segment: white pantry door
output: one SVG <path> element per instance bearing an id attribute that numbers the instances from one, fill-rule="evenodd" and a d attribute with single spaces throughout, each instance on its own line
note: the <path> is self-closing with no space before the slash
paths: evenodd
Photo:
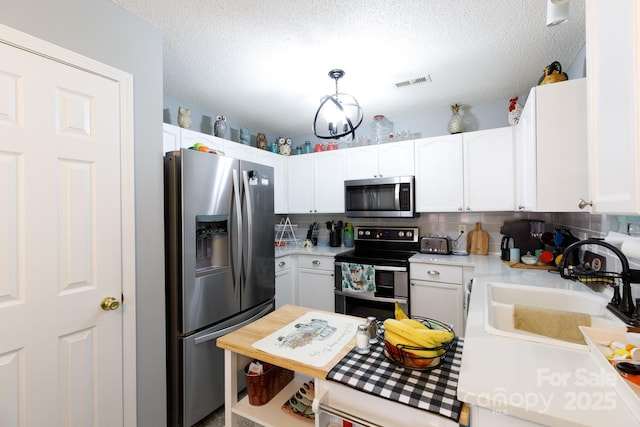
<path id="1" fill-rule="evenodd" d="M 104 426 L 124 426 L 123 391 L 123 350 L 122 259 L 120 91 L 118 82 L 0 42 L 0 425 L 4 427 L 66 426 L 73 427 Z M 101 308 L 102 299 L 112 296 L 120 307 L 110 310 Z"/>

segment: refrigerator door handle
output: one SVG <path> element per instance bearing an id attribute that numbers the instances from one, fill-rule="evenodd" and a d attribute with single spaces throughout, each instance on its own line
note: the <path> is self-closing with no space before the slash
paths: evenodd
<path id="1" fill-rule="evenodd" d="M 235 251 L 231 251 L 231 255 L 234 259 L 232 260 L 233 270 L 234 291 L 239 290 L 239 285 L 241 277 L 242 245 L 243 238 L 242 233 L 242 216 L 240 194 L 240 189 L 238 173 L 238 169 L 233 169 L 232 176 L 234 201 L 236 216 L 236 224 L 238 236 L 237 243 Z"/>
<path id="2" fill-rule="evenodd" d="M 238 323 L 226 328 L 199 337 L 194 340 L 194 344 L 197 345 L 216 339 L 231 332 L 247 325 L 264 316 L 273 310 L 271 305 L 269 305 L 253 316 L 249 318 L 242 322 Z"/>
<path id="3" fill-rule="evenodd" d="M 245 269 L 245 279 L 244 284 L 245 288 L 247 283 L 251 283 L 250 279 L 252 275 L 252 263 L 253 245 L 252 239 L 248 237 L 253 235 L 253 217 L 252 204 L 249 191 L 249 181 L 247 171 L 243 170 L 242 174 L 244 189 L 243 194 L 244 194 L 247 222 L 247 240 L 242 242 L 246 245 L 247 258 L 244 263 Z"/>

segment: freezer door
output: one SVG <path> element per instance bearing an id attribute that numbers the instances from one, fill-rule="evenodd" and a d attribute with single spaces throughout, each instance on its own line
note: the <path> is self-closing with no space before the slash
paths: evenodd
<path id="1" fill-rule="evenodd" d="M 168 154 L 165 159 L 166 169 L 166 249 L 167 287 L 170 328 L 172 333 L 185 334 L 218 322 L 240 312 L 240 290 L 236 282 L 234 264 L 238 260 L 232 254 L 233 224 L 238 222 L 232 218 L 234 201 L 232 172 L 238 168 L 238 160 L 186 149 Z"/>
<path id="2" fill-rule="evenodd" d="M 243 238 L 241 276 L 241 309 L 244 310 L 255 306 L 275 297 L 275 279 L 274 250 L 275 231 L 273 167 L 244 161 L 240 161 L 240 166 L 242 186 L 241 197 L 243 224 L 242 234 Z"/>
<path id="3" fill-rule="evenodd" d="M 216 339 L 256 320 L 274 310 L 274 300 L 270 302 L 210 328 L 184 339 L 180 340 L 182 347 L 182 375 L 183 404 L 182 408 L 172 408 L 178 412 L 173 414 L 174 419 L 171 425 L 182 426 L 192 426 L 218 408 L 224 404 L 224 351 L 216 346 Z M 239 390 L 244 388 L 244 376 L 241 370 Z"/>

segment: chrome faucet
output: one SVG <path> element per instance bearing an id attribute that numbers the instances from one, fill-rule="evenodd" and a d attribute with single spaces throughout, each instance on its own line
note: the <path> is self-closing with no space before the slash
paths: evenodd
<path id="1" fill-rule="evenodd" d="M 561 277 L 586 283 L 595 282 L 610 284 L 614 290 L 613 298 L 606 307 L 627 324 L 634 326 L 640 326 L 640 297 L 634 305 L 631 288 L 631 283 L 640 283 L 640 270 L 630 270 L 628 259 L 618 248 L 600 239 L 593 238 L 576 242 L 566 248 L 559 266 Z M 569 264 L 570 260 L 577 259 L 577 252 L 579 248 L 586 245 L 595 245 L 604 247 L 614 253 L 620 261 L 622 266 L 622 271 L 618 273 L 603 271 L 596 271 L 589 266 Z M 622 282 L 622 296 L 620 296 L 618 279 Z"/>

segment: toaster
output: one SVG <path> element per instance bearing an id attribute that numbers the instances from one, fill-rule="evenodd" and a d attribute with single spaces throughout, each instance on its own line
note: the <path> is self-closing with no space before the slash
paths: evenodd
<path id="1" fill-rule="evenodd" d="M 421 253 L 446 255 L 451 254 L 451 242 L 448 237 L 440 236 L 425 236 L 420 239 L 419 252 Z"/>

